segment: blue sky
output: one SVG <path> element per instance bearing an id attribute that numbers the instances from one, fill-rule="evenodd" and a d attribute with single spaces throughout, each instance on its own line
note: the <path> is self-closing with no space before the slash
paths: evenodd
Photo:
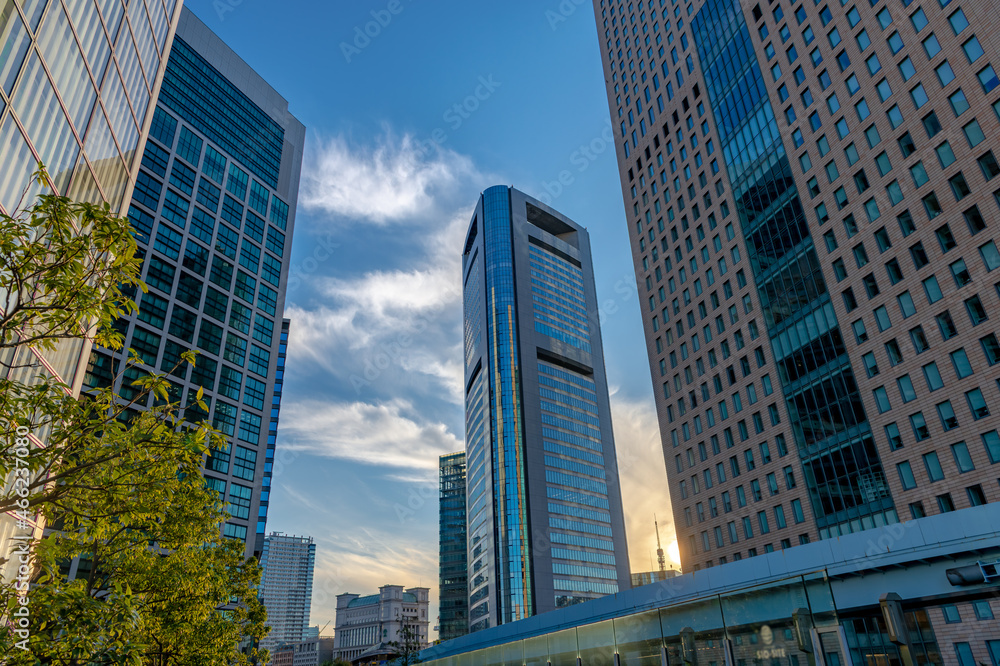
<path id="1" fill-rule="evenodd" d="M 333 626 L 336 593 L 370 593 L 383 583 L 430 587 L 437 615 L 437 455 L 462 449 L 460 252 L 464 232 L 482 188 L 506 183 L 541 198 L 588 229 L 591 234 L 632 567 L 649 571 L 654 554 L 653 512 L 660 518 L 665 543 L 673 540 L 668 496 L 615 158 L 592 6 L 588 0 L 509 0 L 503 3 L 403 0 L 332 1 L 188 0 L 185 4 L 288 100 L 290 109 L 308 128 L 286 310 L 292 329 L 268 530 L 315 536 L 318 548 L 311 623 Z"/>

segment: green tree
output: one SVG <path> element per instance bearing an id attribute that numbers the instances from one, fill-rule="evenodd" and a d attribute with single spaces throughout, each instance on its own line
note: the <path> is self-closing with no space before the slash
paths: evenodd
<path id="1" fill-rule="evenodd" d="M 421 662 L 420 656 L 420 652 L 423 646 L 418 633 L 413 631 L 409 626 L 404 625 L 398 635 L 400 640 L 387 642 L 386 644 L 395 650 L 399 657 L 392 662 L 397 666 L 412 666 Z"/>
<path id="2" fill-rule="evenodd" d="M 140 264 L 128 219 L 113 216 L 108 209 L 45 193 L 21 215 L 0 216 L 0 357 L 13 370 L 0 381 L 0 474 L 19 479 L 0 495 L 0 510 L 42 515 L 51 529 L 33 548 L 29 567 L 32 586 L 28 594 L 29 638 L 14 631 L 0 633 L 0 654 L 6 664 L 178 666 L 245 664 L 268 659 L 251 647 L 264 636 L 266 614 L 256 592 L 261 570 L 255 560 L 244 559 L 243 544 L 220 536 L 226 515 L 220 494 L 206 487 L 201 472 L 205 455 L 229 449 L 226 440 L 206 423 L 190 423 L 208 411 L 200 392 L 185 405 L 173 398 L 175 388 L 166 376 L 144 371 L 121 388 L 124 398 L 107 385 L 74 399 L 69 387 L 26 359 L 25 349 L 54 350 L 62 340 L 90 332 L 105 348 L 121 349 L 123 337 L 112 328 L 116 318 L 137 309 L 127 293 L 131 287 L 146 288 L 138 279 Z M 24 599 L 16 581 L 0 589 L 0 608 L 15 619 Z M 40 436 L 45 446 L 24 446 L 25 430 Z M 140 362 L 134 354 L 118 368 L 119 376 Z M 196 364 L 195 354 L 188 352 L 182 362 Z"/>

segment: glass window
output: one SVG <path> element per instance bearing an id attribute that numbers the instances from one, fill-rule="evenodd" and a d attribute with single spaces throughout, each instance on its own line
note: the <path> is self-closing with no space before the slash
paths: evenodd
<path id="1" fill-rule="evenodd" d="M 884 386 L 875 389 L 873 393 L 879 413 L 884 413 L 891 410 L 891 404 Z"/>
<path id="2" fill-rule="evenodd" d="M 993 464 L 1000 462 L 1000 434 L 995 430 L 982 434 L 981 437 L 982 441 L 988 455 L 990 462 Z"/>
<path id="3" fill-rule="evenodd" d="M 990 415 L 990 411 L 985 400 L 981 390 L 977 388 L 965 393 L 968 404 L 974 420 L 978 420 L 986 417 Z"/>
<path id="4" fill-rule="evenodd" d="M 963 473 L 973 471 L 975 467 L 966 443 L 963 441 L 951 445 L 953 456 L 959 473 Z"/>
<path id="5" fill-rule="evenodd" d="M 950 354 L 955 370 L 958 379 L 962 379 L 973 374 L 972 366 L 963 347 Z"/>
<path id="6" fill-rule="evenodd" d="M 917 412 L 909 417 L 916 441 L 921 441 L 929 437 L 929 430 L 927 426 L 922 412 Z"/>
<path id="7" fill-rule="evenodd" d="M 954 72 L 946 59 L 944 62 L 935 69 L 937 76 L 942 87 L 944 87 L 951 83 L 955 78 Z"/>
<path id="8" fill-rule="evenodd" d="M 974 63 L 979 58 L 984 55 L 984 51 L 977 37 L 973 36 L 963 44 L 963 49 L 970 63 Z"/>
<path id="9" fill-rule="evenodd" d="M 998 79 L 997 75 L 992 66 L 989 65 L 978 72 L 977 76 L 983 88 L 984 92 L 989 93 L 1000 84 L 1000 79 Z"/>
<path id="10" fill-rule="evenodd" d="M 985 136 L 981 127 L 977 120 L 974 119 L 962 127 L 963 131 L 971 148 L 980 144 L 985 138 Z"/>
<path id="11" fill-rule="evenodd" d="M 956 117 L 968 110 L 970 106 L 964 93 L 960 88 L 948 98 Z"/>
<path id="12" fill-rule="evenodd" d="M 908 490 L 916 487 L 916 483 L 909 461 L 905 461 L 897 464 L 897 469 L 903 490 Z"/>
<path id="13" fill-rule="evenodd" d="M 944 478 L 944 474 L 939 461 L 937 453 L 932 451 L 922 456 L 929 480 L 932 482 L 938 481 Z"/>
<path id="14" fill-rule="evenodd" d="M 950 24 L 956 35 L 960 33 L 970 25 L 962 9 L 960 8 L 948 17 L 948 19 Z"/>

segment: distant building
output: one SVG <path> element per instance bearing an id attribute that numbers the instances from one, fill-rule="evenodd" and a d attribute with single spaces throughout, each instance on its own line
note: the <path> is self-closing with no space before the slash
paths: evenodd
<path id="1" fill-rule="evenodd" d="M 314 636 L 303 639 L 293 645 L 293 662 L 292 666 L 317 666 L 321 663 L 319 660 L 319 647 L 320 639 Z"/>
<path id="2" fill-rule="evenodd" d="M 315 545 L 312 537 L 300 537 L 273 533 L 264 540 L 261 561 L 263 572 L 260 594 L 268 615 L 267 623 L 271 630 L 267 637 L 261 642 L 261 647 L 271 650 L 284 646 L 295 646 L 309 635 L 309 623 L 315 556 Z"/>
<path id="3" fill-rule="evenodd" d="M 440 456 L 440 485 L 439 508 L 440 523 L 439 554 L 440 582 L 439 637 L 442 642 L 468 633 L 468 598 L 466 508 L 466 475 L 465 452 Z"/>
<path id="4" fill-rule="evenodd" d="M 633 573 L 631 575 L 631 583 L 633 588 L 669 579 L 681 575 L 681 572 L 676 570 L 656 570 L 656 571 Z"/>
<path id="5" fill-rule="evenodd" d="M 286 645 L 279 648 L 273 649 L 272 648 L 270 666 L 294 666 L 294 648 L 290 645 Z"/>
<path id="6" fill-rule="evenodd" d="M 496 186 L 484 190 L 470 223 L 463 251 L 465 357 L 466 455 L 468 470 L 469 613 L 470 631 L 482 630 L 627 589 L 630 581 L 622 506 L 590 244 L 587 231 L 563 215 L 512 187 Z"/>
<path id="7" fill-rule="evenodd" d="M 318 666 L 334 660 L 334 637 L 319 637 L 319 626 L 312 626 L 303 632 L 303 638 L 299 641 L 286 643 L 273 649 L 271 666 Z"/>
<path id="8" fill-rule="evenodd" d="M 335 638 L 331 636 L 322 636 L 317 639 L 318 643 L 317 651 L 318 657 L 317 661 L 320 665 L 333 661 L 336 657 Z"/>
<path id="9" fill-rule="evenodd" d="M 402 631 L 404 627 L 409 628 L 423 646 L 428 643 L 429 613 L 429 588 L 405 588 L 397 585 L 388 585 L 380 588 L 377 594 L 363 596 L 355 594 L 342 594 L 337 596 L 334 657 L 350 661 L 354 660 L 364 653 L 383 654 L 388 652 L 387 643 L 403 640 Z"/>

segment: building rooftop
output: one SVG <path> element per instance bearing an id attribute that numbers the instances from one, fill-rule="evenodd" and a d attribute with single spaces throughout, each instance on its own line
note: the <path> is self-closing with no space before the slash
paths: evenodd
<path id="1" fill-rule="evenodd" d="M 363 596 L 352 600 L 348 603 L 347 608 L 354 608 L 378 604 L 380 600 L 380 594 L 374 594 L 372 595 Z M 402 595 L 402 601 L 404 602 L 417 603 L 417 597 L 413 594 L 405 591 Z"/>

